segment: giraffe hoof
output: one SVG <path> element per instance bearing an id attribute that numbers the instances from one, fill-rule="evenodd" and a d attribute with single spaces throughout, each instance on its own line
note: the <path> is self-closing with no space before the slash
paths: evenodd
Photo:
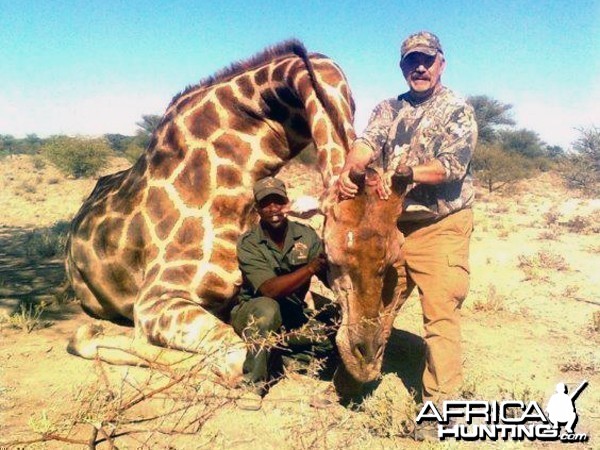
<path id="1" fill-rule="evenodd" d="M 78 328 L 75 334 L 70 339 L 67 346 L 67 351 L 71 354 L 89 359 L 93 359 L 96 355 L 96 346 L 91 342 L 95 338 L 103 333 L 104 327 L 98 324 L 87 324 Z"/>

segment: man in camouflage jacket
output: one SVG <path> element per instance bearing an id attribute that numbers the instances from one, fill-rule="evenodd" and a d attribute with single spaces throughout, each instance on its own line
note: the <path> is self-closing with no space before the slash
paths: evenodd
<path id="1" fill-rule="evenodd" d="M 473 108 L 440 82 L 445 66 L 445 58 L 439 39 L 430 32 L 419 32 L 408 37 L 402 44 L 400 66 L 410 90 L 396 98 L 385 100 L 376 106 L 364 134 L 354 142 L 338 184 L 339 198 L 351 198 L 357 193 L 357 187 L 349 178 L 350 169 L 362 171 L 369 165 L 383 169 L 386 179 L 395 172 L 406 179 L 408 188 L 404 210 L 397 224 L 405 236 L 403 248 L 403 273 L 398 274 L 402 284 L 401 295 L 402 304 L 416 286 L 419 292 L 424 317 L 425 339 L 427 346 L 426 365 L 423 377 L 423 400 L 441 401 L 452 396 L 462 383 L 462 366 L 460 320 L 460 307 L 467 294 L 469 282 L 469 246 L 473 223 L 472 207 L 474 195 L 470 161 L 476 144 L 477 130 Z M 389 191 L 389 181 L 381 191 L 382 198 L 387 198 Z"/>

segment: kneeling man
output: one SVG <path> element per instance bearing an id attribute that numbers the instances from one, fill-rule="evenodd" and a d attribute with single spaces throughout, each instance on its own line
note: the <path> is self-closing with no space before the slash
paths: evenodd
<path id="1" fill-rule="evenodd" d="M 253 189 L 256 206 L 260 222 L 239 238 L 237 252 L 243 282 L 238 303 L 231 312 L 231 322 L 236 332 L 250 344 L 244 367 L 244 378 L 246 382 L 262 387 L 259 394 L 264 395 L 269 381 L 277 378 L 282 369 L 281 356 L 287 354 L 305 362 L 307 357 L 324 356 L 333 350 L 333 327 L 324 328 L 322 324 L 331 325 L 333 319 L 332 308 L 315 316 L 313 311 L 307 309 L 305 297 L 309 289 L 311 278 L 315 275 L 326 284 L 326 261 L 322 241 L 311 227 L 289 220 L 287 216 L 289 201 L 284 183 L 277 178 L 269 177 L 257 181 Z M 277 348 L 269 348 L 257 342 L 273 333 L 293 331 L 303 326 L 312 331 L 303 335 L 289 334 Z"/>

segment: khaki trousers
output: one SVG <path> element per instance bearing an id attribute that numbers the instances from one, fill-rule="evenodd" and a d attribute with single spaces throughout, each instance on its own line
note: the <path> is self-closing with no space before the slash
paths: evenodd
<path id="1" fill-rule="evenodd" d="M 452 396 L 462 383 L 462 363 L 460 317 L 460 308 L 467 294 L 469 286 L 469 247 L 473 226 L 473 214 L 471 209 L 464 209 L 435 222 L 399 222 L 399 228 L 406 237 L 402 250 L 404 260 L 399 273 L 401 292 L 401 306 L 416 286 L 418 290 L 422 308 L 425 334 L 424 338 L 427 346 L 425 370 L 423 376 L 423 401 L 431 400 L 437 402 Z"/>

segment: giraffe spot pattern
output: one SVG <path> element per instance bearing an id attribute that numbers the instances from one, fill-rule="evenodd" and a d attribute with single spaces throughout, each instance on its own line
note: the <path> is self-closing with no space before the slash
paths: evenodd
<path id="1" fill-rule="evenodd" d="M 185 121 L 186 126 L 195 137 L 199 139 L 207 139 L 216 131 L 220 128 L 221 124 L 219 115 L 215 103 L 205 103 L 198 107 Z"/>
<path id="2" fill-rule="evenodd" d="M 194 149 L 185 166 L 174 182 L 174 185 L 185 204 L 191 207 L 201 207 L 211 195 L 211 189 L 209 177 L 210 167 L 210 162 L 206 150 L 202 149 Z"/>

